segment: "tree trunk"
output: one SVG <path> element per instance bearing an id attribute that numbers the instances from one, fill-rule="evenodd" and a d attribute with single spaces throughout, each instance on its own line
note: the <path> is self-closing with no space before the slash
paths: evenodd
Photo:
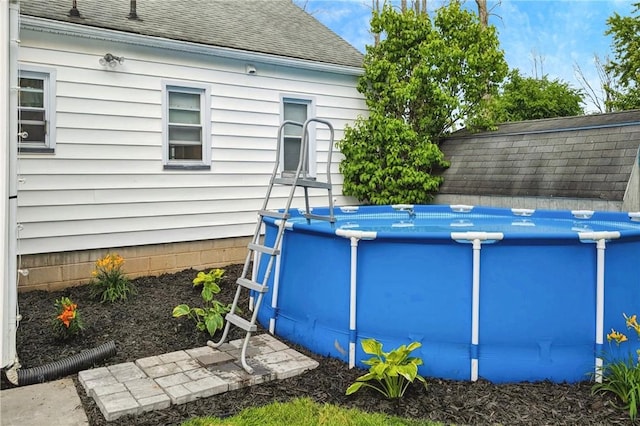
<path id="1" fill-rule="evenodd" d="M 373 11 L 380 13 L 380 4 L 379 0 L 372 0 L 372 5 Z M 380 35 L 379 33 L 375 33 L 373 34 L 374 40 L 374 46 L 378 46 L 380 42 Z"/>
<path id="2" fill-rule="evenodd" d="M 479 18 L 483 28 L 486 28 L 488 25 L 488 13 L 487 4 L 486 0 L 475 0 L 478 8 L 478 12 Z"/>

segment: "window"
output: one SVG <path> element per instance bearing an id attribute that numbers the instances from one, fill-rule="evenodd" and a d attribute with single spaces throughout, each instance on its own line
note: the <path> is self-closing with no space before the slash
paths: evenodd
<path id="1" fill-rule="evenodd" d="M 300 150 L 302 143 L 302 127 L 293 125 L 286 125 L 283 130 L 283 142 L 281 164 L 283 175 L 288 175 L 295 174 L 299 162 Z M 308 99 L 298 99 L 282 97 L 282 121 L 288 120 L 298 122 L 303 124 L 307 119 L 313 116 L 313 102 Z M 315 146 L 315 128 L 309 125 L 309 153 L 307 163 L 303 165 L 303 169 L 306 174 L 311 177 L 315 176 L 316 163 Z"/>
<path id="2" fill-rule="evenodd" d="M 210 90 L 208 86 L 202 85 L 176 85 L 163 83 L 163 146 L 164 168 L 169 169 L 210 169 L 211 138 L 210 125 Z"/>
<path id="3" fill-rule="evenodd" d="M 18 126 L 18 142 L 19 152 L 35 152 L 39 153 L 48 152 L 53 152 L 55 147 L 55 108 L 54 104 L 55 94 L 55 72 L 51 70 L 29 69 L 20 69 L 19 74 Z"/>

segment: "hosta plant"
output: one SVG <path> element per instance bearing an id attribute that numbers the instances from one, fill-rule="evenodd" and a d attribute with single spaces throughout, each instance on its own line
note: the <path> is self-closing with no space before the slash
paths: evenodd
<path id="1" fill-rule="evenodd" d="M 354 383 L 350 385 L 346 391 L 347 396 L 364 387 L 369 387 L 383 394 L 386 398 L 391 399 L 401 398 L 410 384 L 415 380 L 422 382 L 426 388 L 426 380 L 418 372 L 418 366 L 424 362 L 419 358 L 410 356 L 410 352 L 422 346 L 419 342 L 413 342 L 408 345 L 403 345 L 389 352 L 383 352 L 381 343 L 374 339 L 366 339 L 361 342 L 364 352 L 374 356 L 362 362 L 370 367 L 368 373 L 356 379 Z"/>
<path id="2" fill-rule="evenodd" d="M 65 340 L 77 335 L 83 330 L 84 326 L 77 304 L 67 297 L 63 297 L 55 301 L 56 315 L 52 322 L 53 333 L 59 338 Z"/>
<path id="3" fill-rule="evenodd" d="M 223 277 L 225 273 L 224 269 L 213 269 L 207 273 L 202 271 L 198 272 L 197 276 L 192 281 L 194 286 L 203 285 L 203 291 L 210 289 L 217 293 L 220 291 L 219 283 Z"/>
<path id="4" fill-rule="evenodd" d="M 194 286 L 202 285 L 201 296 L 205 306 L 203 307 L 191 307 L 186 304 L 180 304 L 173 309 L 172 315 L 176 318 L 186 316 L 192 319 L 196 324 L 197 329 L 201 331 L 207 331 L 212 337 L 218 329 L 222 329 L 224 322 L 223 315 L 230 311 L 232 305 L 226 305 L 214 299 L 214 295 L 220 292 L 220 288 L 219 283 L 224 275 L 224 270 L 220 269 L 215 269 L 207 273 L 199 272 L 193 282 Z"/>

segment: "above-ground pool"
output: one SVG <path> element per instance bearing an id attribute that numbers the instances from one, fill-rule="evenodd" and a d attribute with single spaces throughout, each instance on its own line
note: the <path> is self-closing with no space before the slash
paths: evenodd
<path id="1" fill-rule="evenodd" d="M 371 337 L 381 341 L 385 352 L 416 340 L 423 345 L 412 353 L 424 361 L 419 372 L 425 376 L 464 380 L 483 378 L 495 382 L 539 381 L 570 382 L 589 380 L 603 359 L 626 357 L 640 347 L 635 333 L 626 329 L 624 315 L 640 314 L 640 213 L 503 209 L 462 206 L 398 206 L 336 208 L 336 224 L 306 219 L 296 211 L 287 222 L 282 247 L 258 315 L 260 323 L 282 337 L 319 354 L 339 358 L 352 365 L 367 367 L 361 362 L 371 356 L 362 351 L 360 341 Z M 618 346 L 607 343 L 606 335 L 612 328 L 626 333 L 630 340 Z M 277 221 L 267 220 L 265 240 L 273 242 L 277 231 Z M 258 265 L 258 279 L 265 275 L 266 255 Z M 328 214 L 322 209 L 314 209 L 313 214 Z"/>

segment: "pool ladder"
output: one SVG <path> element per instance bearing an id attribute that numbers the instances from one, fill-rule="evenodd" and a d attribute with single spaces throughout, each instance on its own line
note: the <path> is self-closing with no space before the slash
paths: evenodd
<path id="1" fill-rule="evenodd" d="M 246 332 L 241 351 L 241 360 L 242 366 L 247 373 L 252 374 L 254 370 L 247 362 L 246 354 L 251 334 L 257 331 L 256 320 L 264 295 L 269 289 L 267 284 L 274 266 L 274 261 L 279 254 L 283 236 L 294 196 L 297 188 L 301 186 L 304 190 L 305 207 L 304 216 L 309 223 L 312 219 L 327 221 L 331 223 L 335 222 L 330 168 L 334 142 L 334 128 L 328 121 L 316 118 L 311 118 L 302 123 L 286 120 L 279 126 L 277 140 L 276 159 L 262 207 L 258 212 L 258 220 L 251 240 L 249 244 L 241 276 L 236 280 L 237 288 L 230 312 L 225 316 L 226 321 L 221 338 L 218 342 L 208 341 L 207 345 L 214 348 L 220 347 L 226 340 L 232 324 Z M 329 129 L 330 135 L 326 171 L 326 180 L 323 182 L 315 180 L 308 172 L 309 126 L 312 122 L 325 125 Z M 281 155 L 284 142 L 284 131 L 286 126 L 301 127 L 301 141 L 300 152 L 296 171 L 279 173 L 281 161 Z M 324 189 L 328 190 L 329 210 L 328 215 L 317 215 L 312 213 L 309 200 L 309 188 Z M 291 187 L 285 206 L 281 211 L 268 210 L 268 206 L 274 185 L 283 185 Z M 254 292 L 258 294 L 253 306 L 253 311 L 250 319 L 243 318 L 237 312 L 238 302 L 243 289 Z M 262 226 L 265 218 L 273 218 L 278 228 L 273 245 L 261 244 Z M 250 266 L 253 259 L 259 265 L 262 254 L 270 256 L 263 276 L 260 282 L 248 277 Z"/>

